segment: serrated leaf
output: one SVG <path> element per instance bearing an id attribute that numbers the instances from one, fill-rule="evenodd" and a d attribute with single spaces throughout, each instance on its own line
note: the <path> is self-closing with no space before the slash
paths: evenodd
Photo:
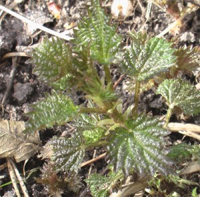
<path id="1" fill-rule="evenodd" d="M 169 79 L 171 80 L 166 80 L 161 83 L 158 88 L 156 93 L 159 94 L 160 94 L 166 99 L 168 106 L 172 109 L 176 106 L 181 108 L 185 114 L 192 115 L 198 114 L 200 111 L 200 92 L 197 90 L 196 90 L 195 86 L 191 85 L 190 83 L 180 79 Z"/>
<path id="2" fill-rule="evenodd" d="M 97 115 L 93 114 L 94 115 L 81 114 L 72 124 L 73 126 L 77 128 L 78 131 L 83 133 L 83 137 L 85 142 L 85 144 L 91 144 L 97 142 L 104 136 L 105 132 L 105 130 L 97 125 L 100 119 Z"/>
<path id="3" fill-rule="evenodd" d="M 200 144 L 195 144 L 191 147 L 192 148 L 188 150 L 192 155 L 192 159 L 193 161 L 197 160 L 199 163 L 200 165 Z"/>
<path id="4" fill-rule="evenodd" d="M 148 39 L 146 35 L 142 35 L 140 32 L 139 34 L 133 35 L 132 36 L 132 42 L 130 46 L 126 48 L 126 50 L 123 56 L 122 68 L 123 72 L 129 76 L 134 77 L 136 77 L 138 81 L 143 81 L 150 78 L 154 75 L 165 71 L 169 68 L 175 64 L 176 58 L 173 54 L 175 50 L 171 48 L 171 44 L 161 38 L 154 37 L 150 39 Z"/>
<path id="5" fill-rule="evenodd" d="M 183 143 L 182 143 L 180 144 L 179 144 L 172 146 L 170 152 L 167 154 L 169 158 L 173 159 L 174 161 L 179 162 L 186 161 L 186 160 L 191 158 L 191 155 L 190 150 L 192 147 L 191 145 Z"/>
<path id="6" fill-rule="evenodd" d="M 135 170 L 139 174 L 149 173 L 153 175 L 157 171 L 167 174 L 171 170 L 169 170 L 172 163 L 164 154 L 164 147 L 166 143 L 164 138 L 169 132 L 162 128 L 162 127 L 156 119 L 152 119 L 142 116 L 134 120 L 127 121 L 127 128 L 117 128 L 111 133 L 109 141 L 108 150 L 112 165 L 114 164 L 116 171 L 123 169 L 125 174 L 129 174 L 131 170 Z"/>
<path id="7" fill-rule="evenodd" d="M 116 32 L 116 27 L 114 26 L 109 26 L 109 19 L 105 14 L 100 5 L 98 0 L 92 0 L 92 6 L 90 6 L 89 12 L 89 16 L 84 18 L 78 27 L 80 28 L 75 32 L 76 39 L 75 42 L 77 44 L 77 48 L 81 48 L 81 46 L 90 46 L 91 54 L 92 58 L 100 63 L 105 64 L 110 64 L 114 59 L 115 55 L 118 50 L 120 42 L 121 42 L 121 38 Z"/>
<path id="8" fill-rule="evenodd" d="M 76 87 L 78 89 L 85 87 L 85 81 L 90 77 L 88 74 L 89 72 L 93 78 L 97 71 L 91 73 L 90 68 L 91 61 L 90 56 L 90 51 L 88 47 L 84 47 L 83 51 L 78 52 L 76 55 L 74 52 L 72 57 L 72 51 L 69 45 L 62 40 L 56 38 L 51 40 L 51 41 L 47 40 L 44 42 L 37 48 L 33 54 L 33 63 L 37 65 L 34 69 L 34 74 L 38 75 L 40 80 L 46 82 L 53 87 L 58 90 L 64 90 Z"/>
<path id="9" fill-rule="evenodd" d="M 99 115 L 94 114 L 90 115 L 86 114 L 81 114 L 70 124 L 75 127 L 80 131 L 83 132 L 85 130 L 90 130 L 94 128 L 98 127 L 97 124 L 100 119 L 101 118 L 97 116 Z"/>
<path id="10" fill-rule="evenodd" d="M 50 143 L 53 147 L 53 151 L 54 151 L 53 155 L 53 159 L 56 165 L 57 169 L 64 171 L 70 171 L 77 172 L 79 168 L 85 154 L 85 150 L 82 137 L 77 131 L 72 137 L 68 139 L 64 138 L 53 138 L 50 142 Z"/>
<path id="11" fill-rule="evenodd" d="M 77 107 L 73 104 L 71 100 L 64 95 L 63 94 L 59 94 L 54 91 L 53 90 L 51 95 L 46 95 L 46 98 L 33 105 L 33 111 L 26 114 L 29 118 L 25 132 L 32 132 L 36 130 L 39 130 L 47 128 L 51 128 L 55 125 L 61 125 L 73 119 L 77 114 Z"/>
<path id="12" fill-rule="evenodd" d="M 105 132 L 104 131 L 102 128 L 94 128 L 90 130 L 85 130 L 83 133 L 83 134 L 85 141 L 86 144 L 91 144 L 99 141 L 103 136 Z"/>
<path id="13" fill-rule="evenodd" d="M 121 173 L 121 171 L 117 172 L 119 173 L 115 173 L 111 172 L 107 177 L 99 174 L 91 174 L 89 178 L 86 181 L 87 183 L 90 187 L 91 192 L 93 196 L 94 197 L 108 197 L 109 193 L 109 189 L 111 188 L 112 184 L 116 182 L 118 180 Z"/>
<path id="14" fill-rule="evenodd" d="M 13 121 L 1 120 L 0 123 L 0 158 L 13 157 L 14 157 L 17 162 L 19 162 L 28 159 L 32 156 L 38 151 L 40 147 L 39 148 L 40 141 L 37 135 L 30 135 L 28 136 L 23 133 L 23 131 L 25 128 L 25 123 L 22 121 Z"/>
<path id="15" fill-rule="evenodd" d="M 177 67 L 175 67 L 173 68 L 173 72 L 175 72 L 179 70 L 182 70 L 188 73 L 188 74 L 192 74 L 192 72 L 198 70 L 200 63 L 200 48 L 198 47 L 193 47 L 195 48 L 189 47 L 182 47 L 180 48 L 174 52 L 174 55 L 177 56 Z"/>
<path id="16" fill-rule="evenodd" d="M 47 40 L 45 41 L 37 48 L 36 49 L 33 54 L 33 63 L 37 65 L 36 66 L 33 71 L 33 73 L 39 76 L 39 79 L 50 84 L 59 80 L 63 77 L 65 77 L 72 66 L 72 53 L 70 48 L 69 45 L 64 42 L 64 41 L 57 38 L 53 38 L 51 41 Z"/>

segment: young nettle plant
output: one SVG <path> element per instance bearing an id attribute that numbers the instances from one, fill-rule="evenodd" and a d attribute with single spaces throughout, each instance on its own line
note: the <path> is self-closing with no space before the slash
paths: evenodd
<path id="1" fill-rule="evenodd" d="M 74 40 L 70 43 L 66 43 L 59 39 L 47 40 L 36 49 L 33 55 L 33 62 L 36 66 L 33 71 L 40 79 L 51 86 L 52 90 L 51 94 L 46 94 L 45 98 L 33 105 L 33 111 L 27 114 L 29 118 L 25 132 L 31 132 L 48 128 L 52 128 L 55 125 L 63 125 L 69 122 L 73 125 L 75 129 L 70 138 L 64 137 L 55 137 L 49 142 L 53 148 L 53 154 L 51 158 L 56 165 L 57 169 L 64 171 L 78 172 L 81 163 L 83 162 L 86 151 L 90 150 L 96 147 L 105 147 L 110 164 L 114 166 L 114 171 L 122 171 L 126 176 L 134 172 L 140 175 L 145 174 L 153 175 L 157 172 L 165 174 L 172 173 L 172 167 L 173 163 L 166 155 L 166 148 L 168 143 L 165 138 L 169 133 L 158 119 L 150 117 L 144 112 L 138 110 L 142 86 L 157 75 L 162 83 L 158 86 L 157 93 L 164 97 L 169 108 L 166 118 L 166 126 L 175 107 L 179 107 L 185 114 L 193 115 L 199 113 L 200 109 L 200 95 L 193 85 L 181 79 L 177 78 L 179 70 L 188 69 L 182 66 L 179 54 L 188 59 L 183 64 L 192 65 L 194 69 L 198 64 L 196 56 L 196 50 L 182 48 L 177 50 L 172 47 L 172 44 L 161 38 L 149 38 L 146 34 L 138 33 L 130 34 L 130 45 L 125 47 L 122 41 L 122 37 L 117 33 L 115 25 L 110 25 L 110 19 L 105 14 L 99 4 L 99 0 L 92 0 L 90 8 L 88 10 L 88 15 L 81 20 L 76 31 Z M 114 62 L 117 65 L 119 70 L 133 81 L 134 85 L 134 103 L 124 112 L 122 109 L 122 100 L 116 93 L 111 73 L 111 66 Z M 75 91 L 83 92 L 85 104 L 79 105 L 75 105 L 73 100 L 68 95 Z M 113 181 L 112 177 L 121 177 L 116 174 L 109 178 L 104 180 L 107 186 L 103 187 L 105 193 Z M 95 178 L 96 175 L 87 181 L 90 185 Z M 103 72 L 103 76 L 97 69 L 97 64 Z M 155 87 L 157 87 L 156 80 L 154 80 Z M 167 76 L 174 79 L 165 79 Z M 192 72 L 189 68 L 187 72 Z"/>

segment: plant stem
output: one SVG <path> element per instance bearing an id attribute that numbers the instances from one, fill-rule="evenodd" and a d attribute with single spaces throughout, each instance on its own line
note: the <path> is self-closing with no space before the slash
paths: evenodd
<path id="1" fill-rule="evenodd" d="M 104 140 L 100 141 L 97 141 L 97 142 L 86 145 L 87 146 L 86 149 L 89 150 L 95 147 L 99 147 L 103 146 L 108 145 L 108 141 Z"/>
<path id="2" fill-rule="evenodd" d="M 172 104 L 171 106 L 169 106 L 166 116 L 165 123 L 164 127 L 167 127 L 168 124 L 172 113 L 172 111 L 174 107 Z"/>
<path id="3" fill-rule="evenodd" d="M 137 79 L 136 81 L 135 87 L 134 102 L 134 107 L 132 111 L 132 116 L 135 117 L 138 110 L 139 97 L 140 89 L 140 83 Z"/>
<path id="4" fill-rule="evenodd" d="M 102 108 L 92 108 L 80 107 L 79 112 L 82 113 L 105 113 L 108 111 L 106 109 Z"/>
<path id="5" fill-rule="evenodd" d="M 125 120 L 124 119 L 122 114 L 117 111 L 117 109 L 114 109 L 112 112 L 112 114 L 108 116 L 111 117 L 114 121 L 116 123 L 124 123 Z"/>
<path id="6" fill-rule="evenodd" d="M 107 66 L 109 65 L 104 65 L 104 69 L 107 82 L 107 86 L 108 84 L 112 84 L 112 78 L 109 67 Z M 110 90 L 113 91 L 114 89 L 113 90 L 113 85 L 109 86 L 111 87 Z"/>

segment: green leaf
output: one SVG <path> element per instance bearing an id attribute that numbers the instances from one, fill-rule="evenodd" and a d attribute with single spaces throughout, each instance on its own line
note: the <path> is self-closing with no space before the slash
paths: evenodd
<path id="1" fill-rule="evenodd" d="M 94 114 L 90 115 L 86 114 L 81 114 L 70 124 L 74 127 L 76 127 L 79 131 L 83 132 L 85 130 L 90 130 L 94 128 L 98 127 L 97 124 L 100 119 L 100 117 L 98 115 Z"/>
<path id="2" fill-rule="evenodd" d="M 170 152 L 166 155 L 170 158 L 177 162 L 177 163 L 185 161 L 191 158 L 192 154 L 191 155 L 190 150 L 192 147 L 191 145 L 184 143 L 180 143 L 182 144 L 179 144 L 172 146 Z"/>
<path id="3" fill-rule="evenodd" d="M 187 150 L 192 154 L 192 160 L 195 161 L 197 160 L 200 164 L 200 144 L 194 144 L 191 149 Z"/>
<path id="4" fill-rule="evenodd" d="M 169 79 L 171 80 L 166 80 L 162 82 L 159 86 L 157 90 L 157 94 L 161 94 L 166 100 L 169 107 L 172 109 L 176 106 L 181 108 L 185 114 L 192 115 L 198 114 L 200 111 L 200 92 L 197 90 L 196 90 L 195 86 L 191 85 L 190 83 L 180 79 Z"/>
<path id="5" fill-rule="evenodd" d="M 61 125 L 71 120 L 76 116 L 77 116 L 77 107 L 73 104 L 71 100 L 64 95 L 62 94 L 58 94 L 54 91 L 53 90 L 51 95 L 46 95 L 46 98 L 43 100 L 31 106 L 33 107 L 33 111 L 26 114 L 29 118 L 25 132 L 34 132 L 35 130 L 39 130 L 52 127 L 56 124 Z"/>
<path id="6" fill-rule="evenodd" d="M 83 133 L 83 137 L 86 144 L 91 144 L 97 142 L 104 136 L 105 132 L 105 130 L 97 125 L 100 119 L 98 116 L 99 115 L 93 114 L 94 115 L 80 114 L 77 119 L 74 120 L 74 122 L 72 122 L 72 125 L 77 128 L 78 131 Z"/>
<path id="7" fill-rule="evenodd" d="M 155 119 L 152 119 L 142 116 L 136 119 L 128 121 L 126 127 L 116 128 L 110 135 L 108 150 L 112 164 L 114 164 L 116 171 L 123 169 L 125 174 L 129 174 L 133 170 L 140 174 L 149 173 L 153 174 L 157 171 L 167 174 L 170 170 L 172 163 L 164 154 L 164 149 L 167 142 L 164 137 L 170 133 L 162 128 L 161 124 Z"/>
<path id="8" fill-rule="evenodd" d="M 53 87 L 58 90 L 64 90 L 76 87 L 78 89 L 83 91 L 86 86 L 86 81 L 97 77 L 97 70 L 90 68 L 93 66 L 92 61 L 90 57 L 90 51 L 89 47 L 84 47 L 82 51 L 72 53 L 71 47 L 62 40 L 54 38 L 51 41 L 47 40 L 43 42 L 35 51 L 33 55 L 33 63 L 37 65 L 34 69 L 34 74 L 38 75 L 40 80 L 46 82 Z"/>
<path id="9" fill-rule="evenodd" d="M 55 138 L 51 139 L 50 144 L 53 145 L 53 151 L 54 151 L 53 155 L 53 159 L 56 165 L 57 170 L 66 171 L 78 172 L 78 170 L 80 167 L 80 165 L 83 160 L 85 153 L 85 147 L 83 143 L 82 136 L 77 132 L 76 131 L 72 137 L 68 139 L 64 138 Z"/>
<path id="10" fill-rule="evenodd" d="M 83 133 L 83 134 L 86 144 L 91 144 L 97 142 L 103 137 L 105 132 L 104 131 L 102 128 L 96 128 L 89 130 L 85 130 Z"/>
<path id="11" fill-rule="evenodd" d="M 198 197 L 197 191 L 197 187 L 195 187 L 194 189 L 193 187 L 192 193 L 192 197 Z"/>
<path id="12" fill-rule="evenodd" d="M 94 197 L 108 197 L 109 195 L 109 189 L 111 189 L 112 185 L 119 179 L 121 175 L 121 171 L 117 172 L 119 173 L 110 172 L 108 176 L 103 176 L 99 174 L 91 174 L 89 178 L 86 181 L 87 183 L 90 187 L 91 192 L 93 196 Z"/>
<path id="13" fill-rule="evenodd" d="M 64 41 L 57 38 L 53 38 L 51 41 L 47 40 L 43 43 L 37 48 L 36 49 L 33 54 L 33 63 L 37 65 L 34 69 L 34 74 L 38 75 L 40 80 L 41 80 L 50 84 L 59 80 L 67 75 L 69 70 L 72 68 L 72 53 L 70 48 L 69 45 L 64 42 Z"/>
<path id="14" fill-rule="evenodd" d="M 142 35 L 140 32 L 139 34 L 133 35 L 132 36 L 132 42 L 130 46 L 126 48 L 126 50 L 123 56 L 122 69 L 124 73 L 131 77 L 136 77 L 138 81 L 143 81 L 150 78 L 154 75 L 167 70 L 167 69 L 175 64 L 176 58 L 173 54 L 175 50 L 171 48 L 171 44 L 161 38 L 158 38 L 154 37 L 148 40 L 146 34 Z"/>
<path id="15" fill-rule="evenodd" d="M 105 14 L 100 5 L 98 0 L 92 0 L 92 6 L 90 6 L 89 11 L 88 17 L 83 18 L 82 22 L 78 25 L 78 29 L 75 33 L 75 38 L 76 36 L 75 43 L 77 44 L 77 48 L 81 49 L 83 45 L 84 46 L 90 46 L 91 53 L 91 57 L 95 60 L 100 62 L 99 63 L 105 64 L 109 64 L 114 60 L 116 52 L 118 51 L 119 45 L 121 41 L 121 37 L 116 33 L 116 28 L 117 27 L 108 25 L 109 23 L 109 19 Z"/>

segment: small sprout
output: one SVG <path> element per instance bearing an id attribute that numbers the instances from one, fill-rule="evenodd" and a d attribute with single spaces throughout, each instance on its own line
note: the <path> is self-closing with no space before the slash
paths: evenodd
<path id="1" fill-rule="evenodd" d="M 111 6 L 111 12 L 114 18 L 125 18 L 131 15 L 131 14 L 133 10 L 133 6 L 131 1 L 129 0 L 113 0 L 113 2 Z"/>

